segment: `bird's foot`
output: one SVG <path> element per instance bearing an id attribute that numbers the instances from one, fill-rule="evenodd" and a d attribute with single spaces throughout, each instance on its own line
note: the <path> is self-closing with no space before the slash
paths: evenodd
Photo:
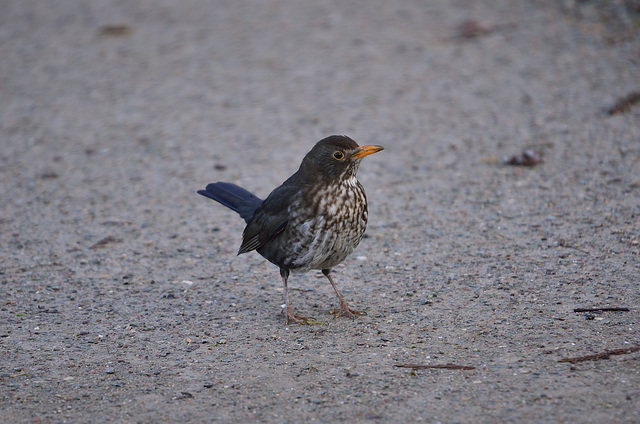
<path id="1" fill-rule="evenodd" d="M 296 315 L 291 308 L 285 308 L 285 325 L 287 325 L 291 322 L 299 324 L 310 324 L 314 322 L 313 318 Z"/>
<path id="2" fill-rule="evenodd" d="M 351 309 L 344 301 L 341 301 L 341 306 L 340 311 L 331 311 L 331 313 L 336 315 L 336 317 L 338 317 L 342 315 L 345 315 L 353 319 L 354 319 L 359 315 L 366 315 L 366 311 L 359 311 Z"/>

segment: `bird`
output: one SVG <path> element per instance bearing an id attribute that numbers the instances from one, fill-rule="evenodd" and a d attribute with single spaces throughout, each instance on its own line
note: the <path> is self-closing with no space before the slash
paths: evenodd
<path id="1" fill-rule="evenodd" d="M 360 146 L 350 137 L 342 135 L 332 135 L 317 142 L 303 159 L 297 171 L 267 196 L 264 200 L 243 188 L 228 182 L 211 183 L 197 193 L 218 202 L 239 214 L 246 223 L 238 255 L 254 250 L 279 268 L 284 287 L 285 305 L 285 325 L 290 323 L 309 324 L 314 319 L 296 314 L 290 306 L 288 284 L 289 274 L 320 270 L 330 282 L 339 300 L 340 310 L 336 316 L 345 315 L 354 319 L 365 312 L 353 310 L 346 303 L 331 275 L 332 268 L 344 261 L 360 243 L 364 235 L 368 219 L 368 206 L 364 189 L 356 177 L 360 162 L 364 157 L 383 150 L 383 146 L 373 145 Z"/>

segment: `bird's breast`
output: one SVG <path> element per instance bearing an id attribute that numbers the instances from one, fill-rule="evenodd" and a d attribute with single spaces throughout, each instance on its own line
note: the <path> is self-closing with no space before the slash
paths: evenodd
<path id="1" fill-rule="evenodd" d="M 301 196 L 292 203 L 289 208 L 290 219 L 286 231 L 286 237 L 290 242 L 288 247 L 290 260 L 286 267 L 294 270 L 323 269 L 331 268 L 344 260 L 358 246 L 365 232 L 368 217 L 367 210 L 366 196 L 363 188 L 356 179 L 352 178 L 342 181 L 338 184 L 324 184 L 310 191 L 314 196 Z"/>

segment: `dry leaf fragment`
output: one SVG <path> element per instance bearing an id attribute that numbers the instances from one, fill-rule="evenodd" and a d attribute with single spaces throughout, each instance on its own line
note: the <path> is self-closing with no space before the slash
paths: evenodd
<path id="1" fill-rule="evenodd" d="M 526 149 L 520 155 L 516 155 L 509 158 L 504 158 L 504 163 L 508 165 L 519 166 L 533 166 L 538 164 L 542 160 L 543 152 Z"/>
<path id="2" fill-rule="evenodd" d="M 492 32 L 496 29 L 495 25 L 488 22 L 479 21 L 474 19 L 468 19 L 460 24 L 456 27 L 456 31 L 457 37 L 462 38 L 470 39 L 475 38 L 479 36 L 488 34 Z"/>
<path id="3" fill-rule="evenodd" d="M 128 25 L 124 24 L 114 24 L 112 25 L 104 25 L 99 28 L 99 35 L 109 37 L 122 37 L 127 36 L 131 34 L 131 29 Z"/>
<path id="4" fill-rule="evenodd" d="M 640 91 L 634 91 L 623 97 L 618 99 L 614 105 L 608 110 L 609 115 L 613 116 L 613 115 L 626 113 L 630 111 L 636 104 L 640 102 Z"/>

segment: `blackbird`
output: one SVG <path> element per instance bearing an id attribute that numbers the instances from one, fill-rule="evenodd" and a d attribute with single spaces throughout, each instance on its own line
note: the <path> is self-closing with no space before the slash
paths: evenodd
<path id="1" fill-rule="evenodd" d="M 288 278 L 291 272 L 305 272 L 312 269 L 321 270 L 331 284 L 340 302 L 340 313 L 352 318 L 361 313 L 348 307 L 330 274 L 333 267 L 339 264 L 357 247 L 364 235 L 368 217 L 367 202 L 364 189 L 355 176 L 362 157 L 381 151 L 383 147 L 374 145 L 360 146 L 348 136 L 332 135 L 318 142 L 304 158 L 298 170 L 264 200 L 236 185 L 225 182 L 212 183 L 198 193 L 222 204 L 238 213 L 247 222 L 238 255 L 255 250 L 266 259 L 279 267 L 285 290 L 285 322 L 308 323 L 311 319 L 294 313 L 290 306 L 288 288 Z"/>

